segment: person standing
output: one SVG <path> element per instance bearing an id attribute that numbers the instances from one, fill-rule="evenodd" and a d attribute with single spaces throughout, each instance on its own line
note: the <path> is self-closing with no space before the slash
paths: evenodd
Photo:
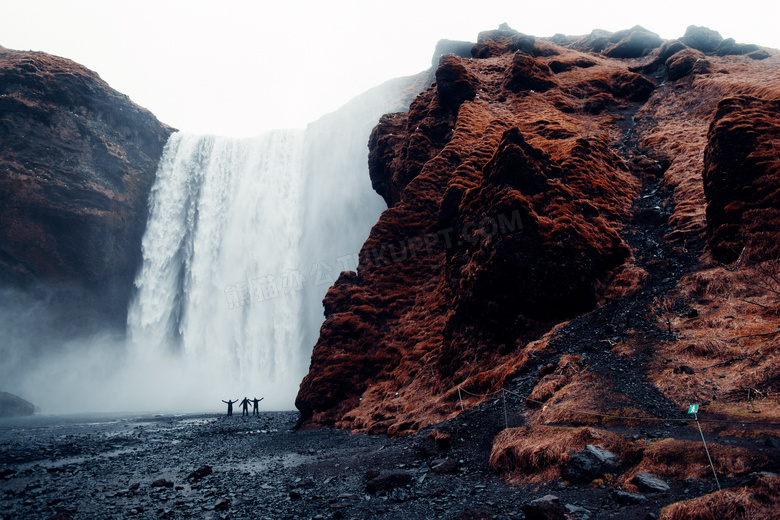
<path id="1" fill-rule="evenodd" d="M 241 401 L 240 405 L 242 406 L 242 418 L 243 416 L 247 416 L 249 415 L 248 406 L 251 401 L 246 397 Z"/>
<path id="2" fill-rule="evenodd" d="M 238 402 L 238 400 L 233 400 L 235 401 L 227 400 L 229 401 L 222 400 L 222 402 L 227 404 L 228 406 L 227 412 L 227 416 L 230 417 L 232 416 L 233 408 L 233 404 Z"/>
<path id="3" fill-rule="evenodd" d="M 263 400 L 265 398 L 259 398 L 261 399 L 254 398 L 254 399 L 250 401 L 253 403 L 253 411 L 252 415 L 259 415 L 259 411 L 258 406 L 259 402 Z"/>

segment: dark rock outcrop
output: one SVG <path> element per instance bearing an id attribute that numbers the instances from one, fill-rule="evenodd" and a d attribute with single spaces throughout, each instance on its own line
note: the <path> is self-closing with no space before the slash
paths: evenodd
<path id="1" fill-rule="evenodd" d="M 680 38 L 680 41 L 689 46 L 704 53 L 712 53 L 716 52 L 723 39 L 719 32 L 705 27 L 691 25 L 686 30 L 684 36 Z"/>
<path id="2" fill-rule="evenodd" d="M 674 81 L 690 75 L 701 74 L 705 74 L 711 72 L 711 64 L 700 52 L 689 49 L 686 49 L 676 53 L 665 62 L 669 81 Z"/>
<path id="3" fill-rule="evenodd" d="M 140 260 L 140 244 L 146 221 L 148 195 L 162 150 L 172 130 L 162 124 L 150 113 L 112 89 L 93 72 L 69 60 L 37 52 L 20 52 L 0 49 L 0 280 L 25 287 L 38 282 L 51 286 L 64 285 L 96 296 L 96 306 L 122 323 L 132 282 Z"/>
<path id="4" fill-rule="evenodd" d="M 535 37 L 523 34 L 513 29 L 506 24 L 502 24 L 497 30 L 484 31 L 479 34 L 477 43 L 473 46 L 471 53 L 474 58 L 483 59 L 502 55 L 519 51 L 526 54 L 532 54 L 535 49 Z"/>
<path id="5" fill-rule="evenodd" d="M 608 40 L 613 43 L 604 49 L 603 52 L 606 56 L 613 58 L 637 58 L 660 46 L 663 42 L 660 36 L 640 26 L 636 26 L 631 29 L 614 33 Z"/>
<path id="6" fill-rule="evenodd" d="M 0 392 L 0 417 L 7 417 L 26 416 L 33 415 L 35 408 L 33 404 L 13 394 L 5 392 Z"/>

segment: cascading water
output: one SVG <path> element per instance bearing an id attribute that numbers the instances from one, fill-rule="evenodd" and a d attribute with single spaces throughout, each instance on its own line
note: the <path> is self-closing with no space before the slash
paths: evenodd
<path id="1" fill-rule="evenodd" d="M 293 409 L 298 387 L 307 370 L 310 355 L 323 319 L 322 298 L 342 270 L 356 270 L 358 251 L 385 205 L 371 187 L 367 169 L 367 140 L 380 114 L 405 107 L 407 102 L 398 92 L 410 91 L 415 78 L 403 78 L 368 92 L 303 130 L 277 130 L 249 140 L 175 134 L 167 143 L 150 199 L 150 212 L 143 242 L 143 264 L 136 281 L 137 290 L 128 310 L 129 380 L 121 386 L 134 394 L 121 396 L 127 401 L 153 402 L 157 409 L 214 408 L 223 399 L 265 396 L 265 409 Z"/>
<path id="2" fill-rule="evenodd" d="M 217 137 L 175 134 L 167 144 L 150 200 L 149 222 L 143 241 L 143 265 L 136 282 L 137 292 L 128 312 L 128 334 L 135 355 L 151 361 L 163 355 L 177 357 L 181 363 L 169 378 L 198 399 L 234 399 L 238 396 L 266 395 L 267 405 L 291 408 L 288 397 L 294 394 L 307 362 L 300 348 L 301 284 L 299 273 L 300 260 L 302 163 L 304 131 L 272 131 L 258 138 L 237 140 Z"/>

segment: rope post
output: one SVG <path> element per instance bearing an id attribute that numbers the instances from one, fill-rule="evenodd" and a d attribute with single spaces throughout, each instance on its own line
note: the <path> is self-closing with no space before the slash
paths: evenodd
<path id="1" fill-rule="evenodd" d="M 458 387 L 459 401 L 460 401 L 461 409 L 462 413 L 464 411 L 464 407 L 461 393 L 461 389 L 459 385 Z"/>
<path id="2" fill-rule="evenodd" d="M 710 465 L 717 485 L 719 491 L 723 490 L 722 489 L 719 482 L 714 466 L 713 462 L 708 449 L 700 424 L 698 420 L 698 413 L 694 414 L 694 418 L 699 430 Z"/>
<path id="3" fill-rule="evenodd" d="M 502 389 L 502 394 L 503 404 L 505 423 L 505 429 L 508 429 L 508 420 L 506 402 L 506 390 Z"/>

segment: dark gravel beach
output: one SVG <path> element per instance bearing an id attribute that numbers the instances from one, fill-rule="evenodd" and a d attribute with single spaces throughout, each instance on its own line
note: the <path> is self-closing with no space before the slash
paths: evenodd
<path id="1" fill-rule="evenodd" d="M 590 486 L 572 486 L 557 482 L 534 488 L 516 486 L 500 480 L 487 466 L 493 437 L 505 426 L 500 400 L 481 406 L 437 427 L 451 437 L 451 447 L 436 446 L 425 433 L 398 439 L 357 434 L 331 429 L 294 431 L 298 413 L 274 412 L 248 417 L 211 414 L 196 415 L 37 417 L 0 420 L 0 519 L 190 518 L 217 519 L 381 518 L 394 519 L 496 519 L 525 518 L 522 508 L 531 501 L 549 494 L 557 495 L 572 519 L 623 518 L 652 518 L 666 504 L 683 495 L 678 489 L 638 505 L 622 505 L 613 497 L 613 490 Z"/>

